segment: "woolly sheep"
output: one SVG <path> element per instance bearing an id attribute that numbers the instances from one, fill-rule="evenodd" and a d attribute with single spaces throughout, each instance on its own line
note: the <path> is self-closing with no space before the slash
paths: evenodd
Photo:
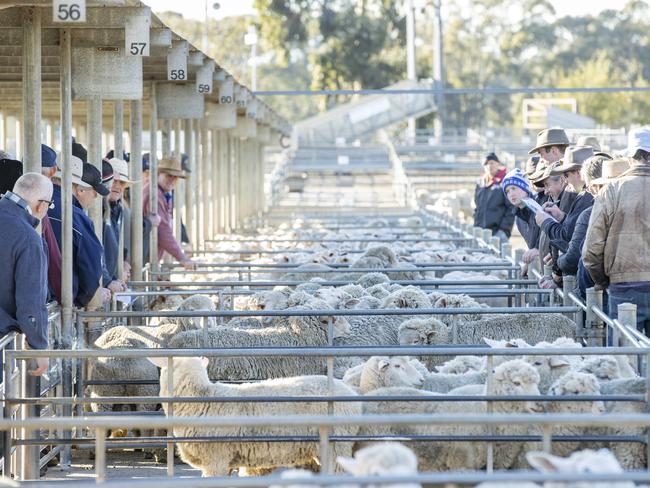
<path id="1" fill-rule="evenodd" d="M 621 373 L 618 361 L 614 356 L 590 356 L 581 363 L 577 370 L 584 373 L 591 373 L 600 381 L 608 381 L 621 378 Z"/>
<path id="2" fill-rule="evenodd" d="M 386 273 L 391 280 L 400 281 L 409 281 L 420 280 L 424 278 L 423 274 L 417 270 L 417 266 L 407 262 L 400 262 L 396 267 L 403 269 L 409 269 L 406 271 L 395 271 Z"/>
<path id="3" fill-rule="evenodd" d="M 394 250 L 390 247 L 385 245 L 379 245 L 368 248 L 351 266 L 353 268 L 390 268 L 397 267 L 398 263 L 398 260 Z"/>
<path id="4" fill-rule="evenodd" d="M 313 478 L 315 473 L 304 469 L 289 469 L 281 472 L 280 475 L 280 479 L 294 479 Z M 305 484 L 295 483 L 297 484 L 283 485 L 269 485 L 269 488 L 321 488 L 321 485 L 314 483 L 303 483 Z"/>
<path id="5" fill-rule="evenodd" d="M 385 284 L 379 284 L 368 288 L 367 289 L 368 294 L 380 300 L 382 300 L 388 296 L 392 293 L 390 292 Z"/>
<path id="6" fill-rule="evenodd" d="M 505 273 L 505 276 L 496 276 L 492 274 L 485 274 L 480 272 L 464 271 L 453 271 L 443 275 L 442 280 L 449 281 L 493 281 L 497 282 L 508 277 L 507 275 L 507 271 L 495 271 L 492 273 Z M 508 297 L 481 297 L 479 303 L 494 307 L 508 307 Z M 493 286 L 491 284 L 490 289 L 507 288 L 507 285 Z M 467 285 L 468 289 L 472 285 Z M 465 285 L 459 285 L 461 288 Z"/>
<path id="7" fill-rule="evenodd" d="M 371 273 L 363 274 L 357 281 L 357 283 L 366 289 L 370 288 L 376 285 L 384 283 L 389 283 L 390 281 L 389 277 L 386 274 L 378 272 L 373 272 Z"/>
<path id="8" fill-rule="evenodd" d="M 337 461 L 346 472 L 358 477 L 371 476 L 400 476 L 417 475 L 418 459 L 412 450 L 397 442 L 386 442 L 365 447 L 355 452 L 354 458 L 337 457 Z M 398 484 L 374 484 L 362 485 L 368 488 L 421 488 L 421 484 L 413 483 L 400 483 Z"/>
<path id="9" fill-rule="evenodd" d="M 464 469 L 483 469 L 486 463 L 486 445 L 482 443 L 413 442 L 411 446 L 419 457 L 421 471 L 442 471 Z M 448 402 L 425 401 L 393 402 L 364 402 L 363 414 L 412 413 L 436 415 L 453 414 L 483 414 L 487 412 L 487 403 L 482 401 Z M 520 360 L 512 360 L 504 363 L 495 368 L 494 379 L 490 393 L 496 395 L 539 395 L 538 387 L 539 375 L 530 365 Z M 361 426 L 360 435 L 456 435 L 460 433 L 464 435 L 485 435 L 489 433 L 488 426 L 482 425 L 462 426 L 428 426 Z M 512 465 L 524 447 L 518 443 L 495 443 L 495 469 L 507 469 Z M 494 411 L 501 414 L 536 412 L 542 407 L 536 402 L 510 402 L 504 401 L 493 403 Z M 400 395 L 429 396 L 433 393 L 410 388 L 380 388 L 369 393 L 368 396 Z M 493 426 L 493 430 L 496 435 L 520 435 L 528 433 L 528 427 L 516 425 Z M 359 442 L 354 448 L 362 447 Z"/>
<path id="10" fill-rule="evenodd" d="M 202 397 L 263 396 L 324 396 L 329 394 L 327 376 L 306 376 L 268 380 L 254 383 L 233 384 L 211 383 L 206 369 L 208 362 L 206 358 L 181 358 L 176 360 L 172 378 L 173 392 L 167 390 L 167 361 L 163 358 L 151 358 L 152 362 L 161 368 L 160 396 Z M 241 467 L 270 469 L 282 466 L 291 467 L 307 464 L 319 456 L 318 444 L 310 442 L 296 442 L 279 444 L 266 442 L 254 443 L 243 442 L 213 443 L 181 443 L 176 444 L 182 460 L 202 472 L 203 476 L 227 476 L 230 470 Z M 186 403 L 174 405 L 174 416 L 183 417 L 207 416 L 211 417 L 289 415 L 325 415 L 328 407 L 321 402 L 279 403 L 253 403 L 247 402 L 235 403 L 215 402 L 200 404 Z M 239 426 L 206 428 L 186 427 L 173 429 L 174 435 L 182 437 L 223 436 L 308 436 L 317 434 L 317 427 L 276 427 L 264 426 L 246 427 Z M 358 402 L 335 402 L 333 415 L 352 416 L 362 413 Z M 333 394 L 339 396 L 354 396 L 355 392 L 341 382 L 335 380 Z M 336 443 L 333 448 L 336 455 L 350 455 L 352 446 L 348 443 Z M 333 435 L 354 435 L 357 427 L 344 426 L 333 428 Z"/>
<path id="11" fill-rule="evenodd" d="M 287 282 L 298 281 L 302 282 L 313 278 L 323 278 L 329 281 L 333 276 L 333 268 L 323 264 L 315 263 L 307 263 L 297 267 L 294 272 L 290 272 L 285 274 L 280 277 L 280 281 L 289 281 Z"/>
<path id="12" fill-rule="evenodd" d="M 360 298 L 368 295 L 365 288 L 359 284 L 349 284 L 343 286 L 339 288 L 342 292 L 344 292 L 353 298 Z"/>
<path id="13" fill-rule="evenodd" d="M 416 368 L 409 362 L 408 358 L 402 357 L 394 357 L 374 356 L 367 361 L 361 371 L 359 387 L 361 393 L 366 393 L 377 388 L 395 386 L 404 386 L 418 388 L 422 386 L 424 378 Z"/>
<path id="14" fill-rule="evenodd" d="M 381 308 L 389 309 L 393 308 L 426 309 L 434 308 L 426 293 L 416 287 L 411 286 L 407 286 L 392 293 L 383 300 Z"/>
<path id="15" fill-rule="evenodd" d="M 352 367 L 347 370 L 343 376 L 343 380 L 345 383 L 359 391 L 361 381 L 361 377 L 365 367 L 374 357 L 372 357 L 365 362 Z M 420 377 L 424 378 L 429 372 L 423 364 L 418 359 L 409 359 L 404 356 L 399 357 L 408 361 L 409 369 L 412 368 L 418 373 Z M 412 386 L 413 379 L 409 379 L 402 383 L 395 381 L 390 385 L 384 385 L 387 386 Z"/>
<path id="16" fill-rule="evenodd" d="M 359 298 L 352 298 L 340 304 L 339 308 L 344 309 L 358 309 L 362 310 L 379 309 L 381 305 L 381 301 L 378 299 L 371 296 L 366 296 Z"/>
<path id="17" fill-rule="evenodd" d="M 230 348 L 253 347 L 323 346 L 328 343 L 327 336 L 328 323 L 331 319 L 334 330 L 334 339 L 344 336 L 350 332 L 350 325 L 345 317 L 323 316 L 293 316 L 275 321 L 273 325 L 259 329 L 242 329 L 223 327 L 206 331 L 199 330 L 183 332 L 174 337 L 169 343 L 169 347 L 182 349 L 193 348 Z M 210 359 L 209 371 L 211 377 L 220 380 L 250 380 L 294 376 L 302 374 L 325 374 L 325 360 L 317 357 L 231 357 Z M 309 304 L 287 310 L 328 310 L 327 305 L 320 300 L 314 299 Z"/>
<path id="18" fill-rule="evenodd" d="M 307 281 L 309 282 L 301 283 L 302 284 L 296 286 L 295 291 L 298 292 L 305 292 L 311 295 L 316 291 L 322 287 L 322 285 L 317 281 Z"/>
<path id="19" fill-rule="evenodd" d="M 438 371 L 437 372 L 445 374 L 459 375 L 467 373 L 471 371 L 478 372 L 485 368 L 485 362 L 484 358 L 476 356 L 457 356 L 454 358 L 434 368 Z"/>
<path id="20" fill-rule="evenodd" d="M 408 319 L 402 322 L 398 330 L 398 341 L 400 345 L 412 346 L 451 344 L 451 329 L 437 319 L 433 318 L 423 318 L 421 317 Z M 427 369 L 432 369 L 437 365 L 441 364 L 447 360 L 449 356 L 429 356 L 419 356 L 418 359 L 426 365 Z"/>
<path id="21" fill-rule="evenodd" d="M 259 291 L 249 297 L 249 309 L 254 310 L 283 310 L 287 308 L 287 300 L 291 294 L 292 290 L 286 287 L 282 287 L 276 289 Z"/>
<path id="22" fill-rule="evenodd" d="M 228 327 L 239 328 L 244 329 L 255 328 L 259 328 L 264 327 L 260 319 L 253 317 L 233 317 L 227 324 Z"/>

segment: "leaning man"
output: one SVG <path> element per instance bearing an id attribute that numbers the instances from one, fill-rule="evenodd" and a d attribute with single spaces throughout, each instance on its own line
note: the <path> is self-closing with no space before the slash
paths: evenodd
<path id="1" fill-rule="evenodd" d="M 48 294 L 47 261 L 42 239 L 37 230 L 41 221 L 45 216 L 52 201 L 53 186 L 50 180 L 39 173 L 26 173 L 18 179 L 12 191 L 5 194 L 0 201 L 0 227 L 3 233 L 2 247 L 0 245 L 0 259 L 3 265 L 0 271 L 0 335 L 5 335 L 13 331 L 22 332 L 25 336 L 29 347 L 33 349 L 48 349 L 48 316 L 46 304 Z M 34 376 L 39 376 L 47 371 L 50 361 L 46 358 L 38 358 L 36 369 L 28 372 Z"/>

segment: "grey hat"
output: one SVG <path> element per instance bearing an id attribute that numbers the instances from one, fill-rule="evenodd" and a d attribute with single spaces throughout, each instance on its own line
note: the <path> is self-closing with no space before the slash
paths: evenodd
<path id="1" fill-rule="evenodd" d="M 531 155 L 539 151 L 542 147 L 559 146 L 569 146 L 570 144 L 568 137 L 564 130 L 560 128 L 552 128 L 550 129 L 544 129 L 538 133 L 536 141 L 536 146 L 527 153 Z"/>
<path id="2" fill-rule="evenodd" d="M 584 162 L 594 155 L 594 149 L 590 146 L 577 146 L 572 148 L 567 149 L 564 156 L 560 161 L 562 164 L 554 168 L 552 172 L 553 175 L 563 174 L 563 173 L 581 168 Z"/>
<path id="3" fill-rule="evenodd" d="M 579 138 L 576 143 L 576 146 L 589 146 L 593 148 L 594 152 L 601 152 L 601 147 L 598 140 L 595 136 L 583 136 Z"/>

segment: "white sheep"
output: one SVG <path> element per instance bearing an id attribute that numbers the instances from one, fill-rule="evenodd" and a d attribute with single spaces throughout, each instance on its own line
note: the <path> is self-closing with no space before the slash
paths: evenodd
<path id="1" fill-rule="evenodd" d="M 420 372 L 414 367 L 406 357 L 395 357 L 373 356 L 364 365 L 361 372 L 359 380 L 359 388 L 361 393 L 366 393 L 377 388 L 395 386 L 404 386 L 418 388 L 422 386 L 424 379 Z"/>
<path id="2" fill-rule="evenodd" d="M 622 377 L 620 368 L 618 362 L 614 356 L 589 356 L 580 364 L 577 370 L 584 373 L 591 373 L 600 381 L 610 381 L 615 379 L 619 379 Z"/>
<path id="3" fill-rule="evenodd" d="M 327 332 L 329 321 L 333 324 L 334 339 L 347 335 L 351 326 L 344 316 L 323 316 L 306 316 L 282 317 L 275 321 L 273 325 L 259 329 L 244 329 L 221 327 L 207 331 L 200 330 L 183 332 L 175 336 L 169 343 L 169 347 L 181 349 L 194 348 L 285 347 L 323 346 L 327 344 Z M 325 359 L 317 357 L 229 357 L 210 360 L 209 372 L 211 377 L 220 380 L 250 380 L 294 376 L 302 374 L 325 374 Z M 296 311 L 327 310 L 331 309 L 322 300 L 314 299 L 304 306 L 287 309 Z"/>
<path id="4" fill-rule="evenodd" d="M 341 456 L 337 457 L 337 461 L 346 472 L 358 477 L 373 476 L 401 476 L 416 475 L 418 471 L 418 459 L 412 450 L 398 442 L 385 442 L 362 448 L 354 453 L 354 459 Z M 398 484 L 370 484 L 362 486 L 369 488 L 422 488 L 419 483 L 400 483 Z M 357 484 L 355 488 L 361 488 Z"/>
<path id="5" fill-rule="evenodd" d="M 371 273 L 364 274 L 357 279 L 357 283 L 366 289 L 370 288 L 376 285 L 384 283 L 389 283 L 390 281 L 389 277 L 385 274 L 380 272 L 373 272 Z"/>
<path id="6" fill-rule="evenodd" d="M 391 294 L 386 284 L 378 284 L 367 288 L 368 294 L 380 300 L 384 299 Z"/>
<path id="7" fill-rule="evenodd" d="M 475 372 L 479 372 L 485 368 L 485 362 L 484 358 L 476 356 L 466 356 L 460 355 L 442 364 L 435 367 L 435 368 L 438 373 L 458 375 L 467 373 L 472 371 Z"/>
<path id="8" fill-rule="evenodd" d="M 408 286 L 391 293 L 383 300 L 381 308 L 390 309 L 394 308 L 425 309 L 431 309 L 433 306 L 427 294 L 418 288 L 413 286 Z"/>
<path id="9" fill-rule="evenodd" d="M 176 358 L 172 378 L 173 392 L 167 390 L 167 358 L 150 358 L 151 362 L 161 368 L 160 396 L 202 397 L 289 396 L 325 396 L 329 394 L 326 376 L 306 376 L 268 380 L 254 383 L 230 384 L 210 382 L 206 368 L 209 361 L 205 358 Z M 318 443 L 309 442 L 295 442 L 279 444 L 266 442 L 253 443 L 232 441 L 227 443 L 178 443 L 177 447 L 183 461 L 202 471 L 203 476 L 227 476 L 230 470 L 242 467 L 268 469 L 299 466 L 313 462 L 319 455 Z M 212 417 L 246 416 L 323 415 L 327 414 L 327 405 L 321 402 L 253 403 L 212 402 L 174 404 L 174 416 L 179 417 L 207 416 Z M 318 434 L 317 427 L 277 426 L 236 426 L 205 428 L 191 427 L 173 428 L 174 435 L 182 437 L 223 436 L 306 436 Z M 358 402 L 335 402 L 333 415 L 352 416 L 362 413 Z M 332 394 L 339 396 L 354 396 L 355 392 L 340 381 L 335 380 Z M 351 443 L 336 443 L 333 448 L 336 455 L 351 455 Z M 356 433 L 356 427 L 343 426 L 332 428 L 332 435 L 352 435 Z M 162 407 L 167 410 L 167 403 Z"/>

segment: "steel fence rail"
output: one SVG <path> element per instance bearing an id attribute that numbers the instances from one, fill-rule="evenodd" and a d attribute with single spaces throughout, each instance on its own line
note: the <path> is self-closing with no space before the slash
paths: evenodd
<path id="1" fill-rule="evenodd" d="M 274 280 L 262 281 L 214 280 L 212 281 L 180 281 L 176 282 L 160 281 L 133 281 L 128 284 L 132 287 L 158 287 L 165 288 L 187 286 L 207 287 L 208 286 L 241 286 L 262 287 L 285 286 L 297 286 L 303 284 L 305 281 L 278 281 Z M 537 282 L 533 280 L 515 279 L 499 280 L 454 280 L 431 279 L 427 280 L 391 280 L 390 283 L 394 284 L 418 286 L 434 286 L 438 287 L 449 286 L 482 286 L 527 285 L 537 285 Z M 352 283 L 349 281 L 318 281 L 321 286 L 342 286 Z M 315 274 L 319 271 L 311 271 Z M 412 269 L 409 271 L 417 271 Z"/>

